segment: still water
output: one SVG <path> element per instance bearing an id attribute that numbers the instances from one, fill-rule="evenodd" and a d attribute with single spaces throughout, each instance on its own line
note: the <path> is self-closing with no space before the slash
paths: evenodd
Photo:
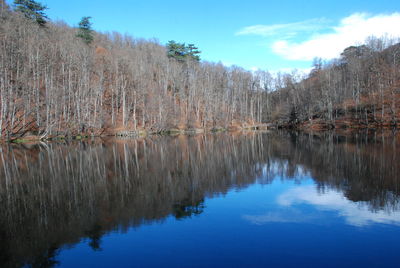
<path id="1" fill-rule="evenodd" d="M 0 147 L 0 267 L 399 267 L 400 255 L 400 165 L 399 138 L 392 133 L 380 134 L 375 133 L 344 135 L 329 133 L 316 135 L 282 132 L 200 135 L 196 136 L 156 137 L 134 140 L 95 140 L 79 142 L 26 145 L 8 145 Z"/>

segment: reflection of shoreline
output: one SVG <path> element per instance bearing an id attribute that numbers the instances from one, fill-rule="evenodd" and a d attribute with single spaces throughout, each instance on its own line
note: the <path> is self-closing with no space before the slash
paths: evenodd
<path id="1" fill-rule="evenodd" d="M 304 134 L 274 133 L 232 136 L 228 134 L 168 137 L 154 137 L 147 139 L 100 143 L 49 144 L 46 148 L 36 145 L 28 150 L 17 147 L 2 147 L 0 161 L 0 199 L 3 205 L 0 209 L 0 239 L 7 242 L 0 245 L 0 264 L 6 263 L 10 266 L 20 263 L 22 259 L 31 262 L 41 258 L 48 261 L 62 245 L 76 244 L 82 237 L 89 237 L 92 249 L 101 248 L 101 236 L 112 230 L 124 231 L 133 226 L 163 221 L 169 215 L 181 218 L 194 216 L 204 211 L 203 199 L 224 193 L 233 188 L 242 188 L 257 181 L 267 184 L 278 178 L 298 180 L 306 174 L 316 181 L 319 191 L 327 191 L 332 188 L 344 193 L 346 198 L 358 202 L 363 201 L 372 212 L 384 209 L 396 211 L 399 193 L 396 174 L 400 174 L 396 158 L 397 153 L 392 139 L 385 137 L 384 143 L 367 143 L 358 139 L 344 140 L 335 136 L 316 137 Z M 289 220 L 278 215 L 268 215 L 275 222 Z"/>
<path id="2" fill-rule="evenodd" d="M 0 244 L 0 265 L 3 259 L 9 259 L 9 266 L 14 266 L 22 260 L 33 262 L 40 256 L 47 261 L 45 256 L 52 256 L 63 244 L 74 244 L 84 237 L 89 237 L 94 249 L 99 248 L 100 238 L 109 231 L 114 230 L 124 231 L 130 227 L 164 220 L 167 216 L 172 215 L 178 219 L 194 216 L 202 212 L 204 198 L 229 191 L 232 187 L 242 188 L 253 182 L 261 172 L 254 163 L 263 162 L 263 152 L 258 150 L 262 136 L 236 137 L 223 134 L 217 136 L 177 137 L 166 137 L 119 142 L 106 145 L 100 144 L 73 143 L 69 145 L 51 144 L 47 147 L 35 146 L 29 150 L 20 150 L 13 147 L 4 148 L 0 162 L 0 196 L 3 205 L 0 211 L 0 235 L 6 243 Z"/>
<path id="3" fill-rule="evenodd" d="M 278 140 L 280 145 L 274 147 L 272 154 L 280 161 L 288 161 L 285 177 L 295 178 L 297 170 L 301 167 L 313 178 L 321 192 L 332 188 L 344 192 L 344 196 L 348 199 L 355 202 L 365 202 L 372 211 L 383 210 L 394 211 L 399 209 L 400 183 L 400 151 L 397 147 L 400 135 L 390 135 L 386 133 L 378 135 L 363 135 L 337 136 L 330 132 L 318 135 L 291 133 L 284 132 Z"/>

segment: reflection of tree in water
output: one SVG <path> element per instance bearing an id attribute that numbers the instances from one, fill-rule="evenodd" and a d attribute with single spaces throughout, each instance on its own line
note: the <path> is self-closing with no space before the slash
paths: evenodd
<path id="1" fill-rule="evenodd" d="M 246 137 L 242 136 L 211 135 L 194 137 L 155 137 L 148 139 L 111 142 L 103 142 L 37 145 L 28 148 L 10 145 L 2 148 L 0 155 L 0 199 L 3 205 L 0 211 L 0 233 L 7 242 L 0 245 L 0 258 L 2 266 L 19 266 L 22 262 L 33 263 L 49 249 L 56 245 L 60 247 L 74 244 L 86 237 L 93 250 L 101 250 L 101 237 L 110 230 L 124 231 L 128 228 L 151 222 L 163 221 L 167 216 L 172 215 L 180 219 L 200 214 L 204 208 L 204 198 L 219 194 L 223 194 L 233 187 L 243 187 L 253 182 L 262 170 L 254 164 L 263 158 L 263 153 L 254 145 L 261 142 L 261 136 Z"/>
<path id="2" fill-rule="evenodd" d="M 301 166 L 311 173 L 311 177 L 317 182 L 320 192 L 328 188 L 334 188 L 344 192 L 345 197 L 354 202 L 366 201 L 372 211 L 383 209 L 388 210 L 399 210 L 400 180 L 400 167 L 399 160 L 400 152 L 396 147 L 399 140 L 399 136 L 386 133 L 381 134 L 373 133 L 356 134 L 345 136 L 328 132 L 318 136 L 309 134 L 285 133 L 292 138 L 286 139 L 282 136 L 278 139 L 283 147 L 287 148 L 286 155 L 281 159 L 287 159 L 289 164 L 287 171 L 292 168 Z"/>
<path id="3" fill-rule="evenodd" d="M 357 138 L 342 137 L 330 134 L 321 137 L 304 134 L 269 133 L 245 135 L 228 135 L 224 134 L 189 137 L 153 137 L 148 139 L 102 142 L 38 145 L 29 148 L 9 145 L 1 148 L 0 155 L 0 237 L 0 267 L 15 267 L 24 263 L 37 264 L 49 267 L 56 264 L 55 258 L 58 248 L 78 243 L 82 238 L 86 239 L 93 250 L 101 250 L 101 237 L 111 230 L 124 231 L 129 228 L 152 222 L 163 221 L 169 214 L 179 219 L 195 216 L 203 212 L 205 198 L 227 193 L 230 189 L 246 187 L 258 178 L 261 183 L 269 183 L 277 177 L 299 180 L 299 173 L 310 173 L 322 191 L 330 186 L 343 191 L 349 199 L 355 201 L 365 200 L 369 202 L 371 209 L 396 208 L 399 193 L 398 182 L 399 169 L 394 138 L 373 137 L 366 140 L 364 136 Z"/>
<path id="4" fill-rule="evenodd" d="M 59 264 L 60 263 L 56 260 L 55 259 L 58 253 L 58 248 L 54 247 L 51 247 L 45 251 L 44 254 L 37 256 L 36 257 L 32 263 L 29 265 L 34 268 L 42 268 L 53 267 Z"/>
<path id="5" fill-rule="evenodd" d="M 198 215 L 202 213 L 205 207 L 204 206 L 204 200 L 201 200 L 193 202 L 192 200 L 185 199 L 180 202 L 173 205 L 173 212 L 172 212 L 176 219 L 180 219 L 187 218 L 193 216 Z"/>
<path id="6" fill-rule="evenodd" d="M 102 226 L 96 223 L 95 223 L 93 227 L 90 229 L 84 232 L 85 236 L 89 238 L 90 239 L 89 246 L 95 251 L 100 251 L 101 249 L 101 245 L 100 247 L 101 242 L 101 238 L 104 234 L 105 232 L 102 227 Z"/>

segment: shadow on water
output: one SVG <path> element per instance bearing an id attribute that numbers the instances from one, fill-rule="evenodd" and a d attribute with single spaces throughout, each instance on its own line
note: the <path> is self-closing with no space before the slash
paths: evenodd
<path id="1" fill-rule="evenodd" d="M 36 267 L 51 267 L 58 264 L 56 258 L 59 251 L 86 239 L 93 250 L 102 250 L 101 243 L 103 236 L 111 231 L 125 232 L 129 228 L 162 221 L 171 215 L 179 220 L 197 216 L 207 209 L 204 204 L 205 199 L 226 194 L 231 189 L 241 189 L 256 182 L 270 184 L 274 179 L 299 180 L 299 173 L 307 173 L 314 179 L 320 192 L 333 189 L 343 192 L 346 198 L 354 202 L 365 201 L 371 211 L 399 211 L 399 153 L 396 147 L 400 140 L 398 136 L 390 134 L 360 134 L 349 136 L 327 133 L 318 135 L 284 132 L 267 133 L 202 135 L 196 136 L 156 137 L 134 140 L 119 140 L 79 142 L 24 146 L 8 145 L 0 148 L 0 244 L 0 267 L 17 267 L 25 265 Z"/>

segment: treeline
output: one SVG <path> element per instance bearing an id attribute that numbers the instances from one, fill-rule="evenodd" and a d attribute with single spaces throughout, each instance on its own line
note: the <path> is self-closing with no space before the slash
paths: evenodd
<path id="1" fill-rule="evenodd" d="M 281 126 L 296 127 L 338 128 L 347 127 L 362 128 L 397 127 L 400 119 L 399 109 L 400 105 L 400 44 L 395 40 L 388 38 L 379 38 L 369 37 L 365 45 L 348 47 L 343 52 L 339 58 L 325 63 L 320 59 L 315 59 L 311 73 L 304 78 L 299 77 L 298 73 L 286 74 L 278 76 L 275 81 L 278 90 L 268 94 L 271 109 L 269 118 Z"/>
<path id="2" fill-rule="evenodd" d="M 224 127 L 262 121 L 263 92 L 258 81 L 250 72 L 238 67 L 227 68 L 220 63 L 199 62 L 199 51 L 193 44 L 169 43 L 169 49 L 155 40 L 138 39 L 117 33 L 100 33 L 91 31 L 90 17 L 84 17 L 77 28 L 70 27 L 63 22 L 48 22 L 42 11 L 42 18 L 47 23 L 39 23 L 36 16 L 31 17 L 18 9 L 12 10 L 1 0 L 0 31 L 0 132 L 3 138 L 20 136 L 31 134 L 43 136 L 110 133 L 119 129 L 136 130 L 145 129 L 154 131 L 173 128 L 183 129 Z"/>

